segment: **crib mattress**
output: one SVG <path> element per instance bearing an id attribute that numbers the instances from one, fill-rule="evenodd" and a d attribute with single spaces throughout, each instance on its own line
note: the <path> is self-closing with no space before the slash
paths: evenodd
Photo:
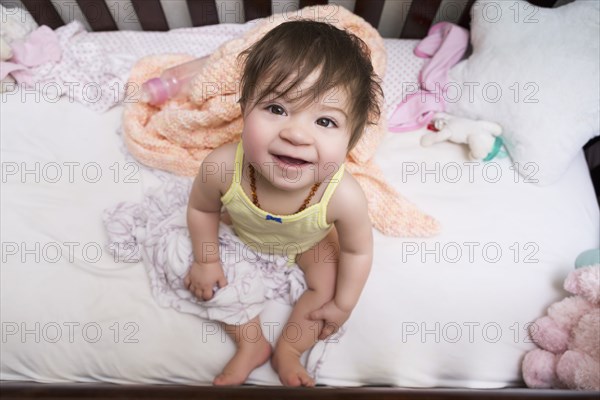
<path id="1" fill-rule="evenodd" d="M 535 168 L 528 177 L 520 176 L 508 157 L 485 163 L 470 163 L 463 147 L 446 143 L 423 149 L 418 142 L 423 131 L 387 135 L 375 158 L 386 178 L 401 194 L 441 222 L 441 233 L 433 238 L 394 238 L 374 232 L 375 248 L 372 273 L 342 337 L 326 345 L 321 341 L 304 361 L 310 363 L 319 354 L 317 383 L 338 386 L 385 385 L 413 387 L 494 388 L 521 385 L 520 366 L 525 351 L 535 348 L 526 335 L 531 322 L 544 313 L 547 306 L 566 294 L 560 286 L 580 251 L 599 246 L 599 212 L 583 153 L 574 161 L 562 179 L 549 187 L 535 185 Z M 2 326 L 0 379 L 45 382 L 92 382 L 208 385 L 234 353 L 234 345 L 217 324 L 159 306 L 152 296 L 143 264 L 133 257 L 119 262 L 109 251 L 100 213 L 120 201 L 139 201 L 145 190 L 160 183 L 155 174 L 127 157 L 119 132 L 122 105 L 102 114 L 62 97 L 58 100 L 22 91 L 3 97 L 1 125 L 2 182 L 1 199 L 2 266 L 0 270 L 0 311 Z M 291 308 L 273 300 L 261 315 L 264 333 L 271 342 L 276 342 Z M 278 378 L 267 363 L 253 372 L 247 383 L 278 386 Z"/>

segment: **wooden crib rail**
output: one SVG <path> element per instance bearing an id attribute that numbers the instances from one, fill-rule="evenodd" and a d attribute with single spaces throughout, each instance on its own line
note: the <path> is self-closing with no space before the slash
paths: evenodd
<path id="1" fill-rule="evenodd" d="M 123 385 L 82 383 L 60 384 L 42 384 L 27 382 L 0 382 L 0 397 L 7 400 L 18 399 L 72 399 L 88 399 L 115 398 L 126 400 L 190 400 L 194 399 L 213 400 L 256 400 L 275 399 L 298 400 L 334 400 L 347 398 L 365 400 L 375 399 L 382 400 L 458 400 L 462 399 L 517 400 L 551 399 L 572 400 L 576 399 L 597 400 L 599 395 L 597 391 L 551 390 L 542 390 L 519 388 L 493 389 L 444 389 L 380 387 L 366 387 L 344 388 L 335 387 L 291 388 L 272 386 L 260 386 L 246 385 L 234 387 L 154 385 Z"/>
<path id="2" fill-rule="evenodd" d="M 469 11 L 475 0 L 407 0 L 402 3 L 408 7 L 399 38 L 423 38 L 441 9 L 448 7 L 460 11 L 460 17 L 455 22 L 467 28 L 470 21 Z M 133 10 L 127 18 L 136 18 L 143 30 L 150 31 L 165 31 L 170 29 L 163 7 L 167 2 L 158 0 L 130 0 Z M 110 31 L 119 29 L 113 15 L 114 11 L 105 0 L 76 0 L 77 5 L 92 30 L 97 31 Z M 243 0 L 244 21 L 270 16 L 273 12 L 273 2 L 285 6 L 286 10 L 290 11 L 310 5 L 337 4 L 333 1 L 323 0 Z M 66 24 L 51 0 L 20 0 L 39 25 L 46 25 L 54 29 Z M 192 26 L 214 25 L 219 23 L 218 4 L 216 0 L 185 0 Z M 379 28 L 386 2 L 393 2 L 399 0 L 355 0 L 352 11 L 366 20 L 374 27 Z M 528 0 L 532 4 L 543 7 L 552 7 L 566 0 Z M 233 0 L 225 0 L 224 5 L 238 3 Z"/>

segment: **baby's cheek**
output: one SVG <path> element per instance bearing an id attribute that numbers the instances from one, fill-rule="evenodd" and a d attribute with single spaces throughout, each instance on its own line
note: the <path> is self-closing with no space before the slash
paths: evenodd
<path id="1" fill-rule="evenodd" d="M 261 151 L 265 147 L 264 140 L 261 134 L 259 129 L 250 121 L 245 124 L 242 134 L 244 153 L 249 161 L 256 162 L 258 161 L 258 157 Z"/>
<path id="2" fill-rule="evenodd" d="M 334 174 L 338 172 L 339 168 L 341 167 L 341 163 L 333 161 L 328 161 L 330 162 L 323 163 L 319 166 L 318 171 L 314 171 L 318 174 L 318 180 L 323 181 L 332 178 Z"/>

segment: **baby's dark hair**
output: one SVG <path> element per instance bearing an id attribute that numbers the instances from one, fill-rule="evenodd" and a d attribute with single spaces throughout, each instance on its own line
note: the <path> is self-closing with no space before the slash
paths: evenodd
<path id="1" fill-rule="evenodd" d="M 239 55 L 240 59 L 244 66 L 241 81 L 240 105 L 244 111 L 251 109 L 266 97 L 277 93 L 276 97 L 284 97 L 294 90 L 314 71 L 318 72 L 319 76 L 312 86 L 297 96 L 288 96 L 300 101 L 302 107 L 334 88 L 342 88 L 346 90 L 348 101 L 348 116 L 351 135 L 348 147 L 349 152 L 358 141 L 363 133 L 367 124 L 376 124 L 380 116 L 380 102 L 384 95 L 370 60 L 370 52 L 366 44 L 355 35 L 329 24 L 310 20 L 295 20 L 290 22 L 283 23 L 269 31 L 264 37 Z"/>

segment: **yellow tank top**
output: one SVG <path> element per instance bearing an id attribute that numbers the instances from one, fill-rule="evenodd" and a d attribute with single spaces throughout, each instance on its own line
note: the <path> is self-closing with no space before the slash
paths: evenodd
<path id="1" fill-rule="evenodd" d="M 241 140 L 236 149 L 234 174 L 231 185 L 227 191 L 220 199 L 230 215 L 235 232 L 251 250 L 271 255 L 278 255 L 287 257 L 289 265 L 294 263 L 297 255 L 307 250 L 324 238 L 332 228 L 333 224 L 327 224 L 326 217 L 327 207 L 330 199 L 343 176 L 345 165 L 343 164 L 331 179 L 319 203 L 311 205 L 300 212 L 289 215 L 281 215 L 271 214 L 257 207 L 248 197 L 242 188 L 241 183 L 243 160 L 244 155 Z"/>

